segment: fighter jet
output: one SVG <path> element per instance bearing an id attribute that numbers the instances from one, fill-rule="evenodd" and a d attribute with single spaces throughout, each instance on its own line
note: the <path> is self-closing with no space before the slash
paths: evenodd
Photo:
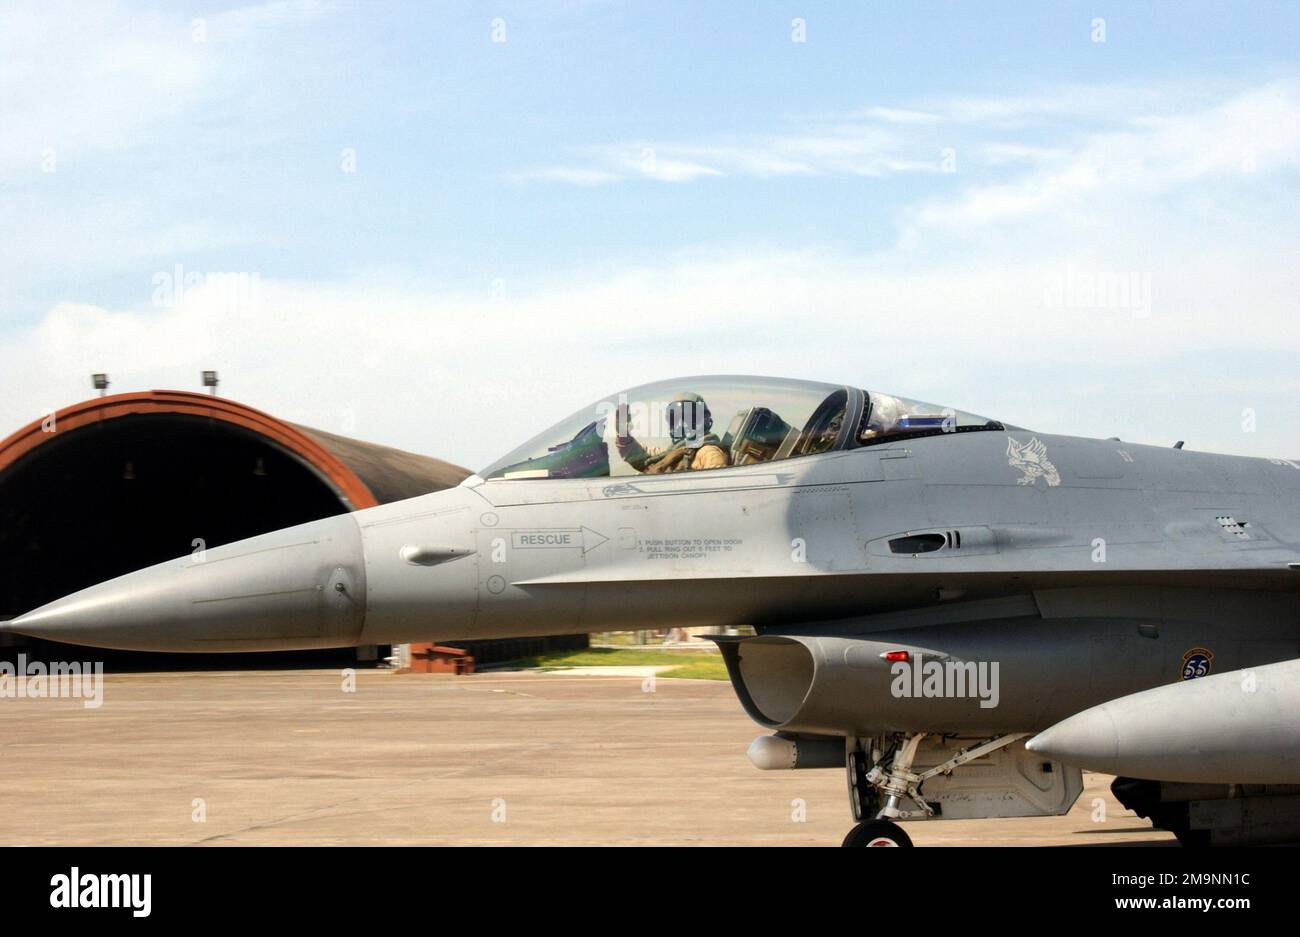
<path id="1" fill-rule="evenodd" d="M 1300 636 L 1300 461 L 1238 457 L 1033 431 L 969 413 L 849 386 L 757 377 L 686 377 L 612 394 L 552 427 L 450 490 L 282 530 L 145 569 L 65 597 L 5 624 L 8 630 L 70 643 L 158 651 L 245 651 L 694 626 L 712 628 L 742 707 L 766 731 L 748 750 L 758 768 L 845 770 L 854 825 L 844 845 L 910 846 L 905 824 L 953 819 L 1062 815 L 1082 793 L 1082 768 L 1120 773 L 1113 789 L 1122 803 L 1188 842 L 1265 842 L 1300 838 L 1300 748 L 1297 643 Z"/>

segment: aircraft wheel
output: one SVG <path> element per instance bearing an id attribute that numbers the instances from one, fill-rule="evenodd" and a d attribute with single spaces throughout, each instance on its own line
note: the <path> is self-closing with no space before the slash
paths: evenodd
<path id="1" fill-rule="evenodd" d="M 842 847 L 913 847 L 912 841 L 899 825 L 885 820 L 874 819 L 859 823 L 847 835 L 842 843 Z"/>

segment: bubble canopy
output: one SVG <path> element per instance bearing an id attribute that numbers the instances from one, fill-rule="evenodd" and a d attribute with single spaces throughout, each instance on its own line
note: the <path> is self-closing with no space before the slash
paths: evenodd
<path id="1" fill-rule="evenodd" d="M 1002 429 L 1001 425 L 978 416 L 888 395 L 873 395 L 848 386 L 768 377 L 702 376 L 673 379 L 644 385 L 603 398 L 523 444 L 478 473 L 485 479 L 515 480 L 620 477 L 734 467 L 808 456 L 871 443 L 903 434 L 929 434 L 966 429 Z"/>

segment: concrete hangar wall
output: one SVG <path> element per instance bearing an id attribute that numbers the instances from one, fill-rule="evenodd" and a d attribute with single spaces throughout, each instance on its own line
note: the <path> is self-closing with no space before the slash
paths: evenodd
<path id="1" fill-rule="evenodd" d="M 213 547 L 295 524 L 441 490 L 458 484 L 470 471 L 443 460 L 376 445 L 289 423 L 243 404 L 207 394 L 158 390 L 92 398 L 25 425 L 0 444 L 0 619 L 13 617 L 87 586 L 191 552 L 196 537 Z M 483 663 L 556 646 L 545 639 L 536 642 L 462 642 Z M 55 656 L 46 643 L 14 636 L 14 643 Z M 269 655 L 241 655 L 252 663 Z"/>

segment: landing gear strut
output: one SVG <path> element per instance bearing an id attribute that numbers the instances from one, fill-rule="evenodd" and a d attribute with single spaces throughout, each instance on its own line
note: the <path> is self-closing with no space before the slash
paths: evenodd
<path id="1" fill-rule="evenodd" d="M 862 821 L 845 837 L 842 846 L 913 846 L 910 838 L 894 820 L 935 818 L 941 814 L 941 805 L 924 800 L 921 789 L 925 781 L 939 774 L 949 774 L 956 768 L 1025 737 L 1031 733 L 1014 733 L 991 739 L 961 751 L 946 761 L 917 773 L 911 768 L 926 733 L 888 739 L 868 739 L 863 747 L 851 746 L 846 759 L 851 803 L 855 819 Z M 890 741 L 894 743 L 882 753 L 885 744 Z"/>

